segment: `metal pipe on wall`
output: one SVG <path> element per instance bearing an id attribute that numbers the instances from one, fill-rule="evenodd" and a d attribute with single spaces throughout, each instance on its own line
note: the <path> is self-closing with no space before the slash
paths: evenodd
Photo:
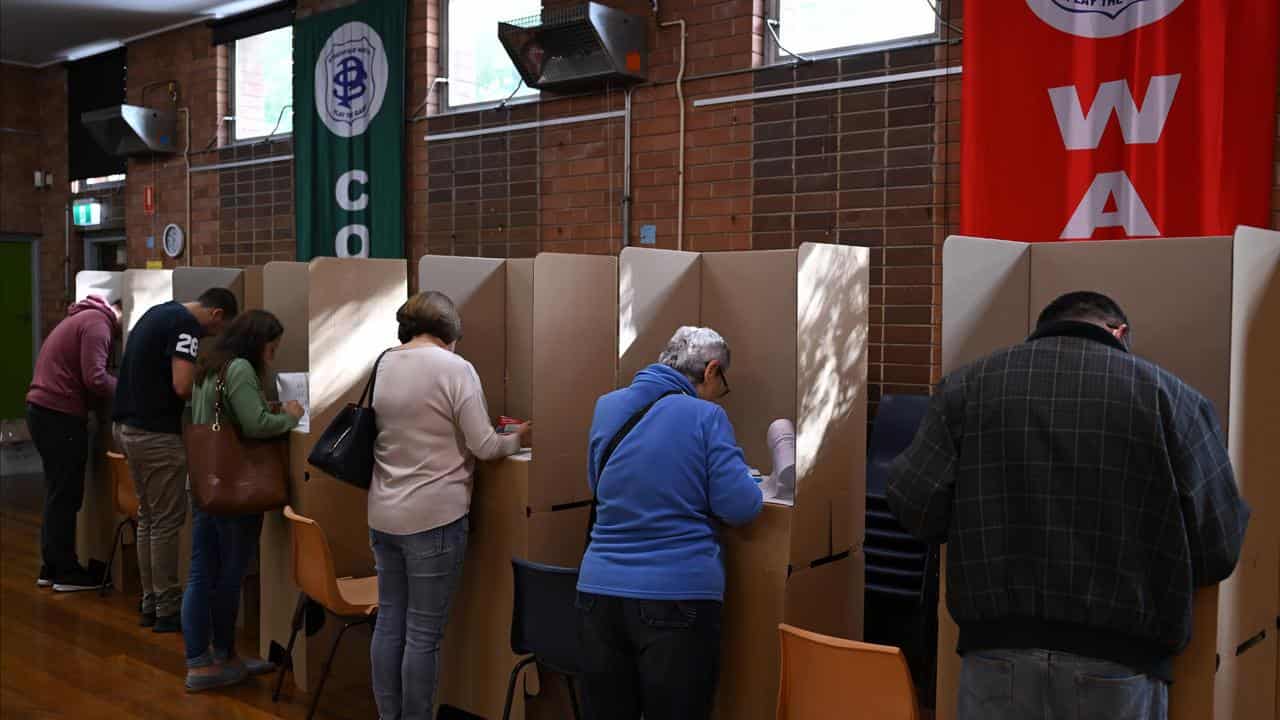
<path id="1" fill-rule="evenodd" d="M 185 120 L 185 132 L 184 157 L 186 192 L 186 222 L 183 230 L 186 238 L 184 251 L 186 256 L 186 263 L 189 267 L 192 263 L 193 244 L 195 235 L 192 225 L 192 207 L 190 148 L 191 140 L 191 122 L 190 111 L 188 107 L 182 107 L 176 111 L 182 113 Z"/>
<path id="2" fill-rule="evenodd" d="M 630 228 L 632 197 L 632 105 L 634 86 L 627 88 L 625 95 L 624 118 L 624 140 L 623 195 L 621 200 L 622 224 L 622 247 L 627 247 L 630 243 Z"/>
<path id="3" fill-rule="evenodd" d="M 676 81 L 676 91 L 679 104 L 679 146 L 678 169 L 678 218 L 677 233 L 678 239 L 677 250 L 683 250 L 685 178 L 685 125 L 686 109 L 683 88 L 686 60 L 686 49 L 687 29 L 685 19 L 679 19 L 671 21 L 660 23 L 660 27 L 667 27 L 679 25 L 681 34 L 679 68 Z"/>

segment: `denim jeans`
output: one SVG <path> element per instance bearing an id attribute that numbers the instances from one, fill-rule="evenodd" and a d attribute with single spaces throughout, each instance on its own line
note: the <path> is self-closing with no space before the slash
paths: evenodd
<path id="1" fill-rule="evenodd" d="M 1168 712 L 1167 686 L 1163 681 L 1116 664 L 1065 653 L 1042 650 L 993 650 L 968 652 L 964 657 L 960 680 L 958 720 L 1026 720 L 1032 718 L 1050 720 L 1166 720 Z"/>
<path id="2" fill-rule="evenodd" d="M 372 683 L 380 720 L 431 720 L 438 681 L 438 656 L 453 597 L 461 572 L 466 551 L 469 521 L 465 516 L 447 525 L 411 535 L 394 535 L 370 529 L 378 576 L 379 610 L 371 646 Z"/>
<path id="3" fill-rule="evenodd" d="M 263 521 L 262 513 L 239 516 L 212 516 L 197 507 L 193 501 L 191 505 L 192 521 L 192 554 L 190 568 L 181 608 L 183 633 L 188 667 L 199 667 L 211 664 L 210 642 L 217 655 L 234 658 L 235 625 L 239 607 L 243 581 L 249 562 L 258 543 Z"/>
<path id="4" fill-rule="evenodd" d="M 583 651 L 583 694 L 587 720 L 639 720 L 642 716 L 646 720 L 707 720 L 711 715 L 719 672 L 722 603 L 708 600 L 641 600 L 579 592 L 577 602 L 581 619 L 581 640 Z"/>

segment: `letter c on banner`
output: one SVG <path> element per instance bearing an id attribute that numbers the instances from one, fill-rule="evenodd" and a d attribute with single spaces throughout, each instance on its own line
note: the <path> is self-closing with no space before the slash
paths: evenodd
<path id="1" fill-rule="evenodd" d="M 335 239 L 335 253 L 337 257 L 343 258 L 354 257 L 365 258 L 369 257 L 369 231 L 367 226 L 351 224 L 341 228 L 337 233 Z M 358 250 L 354 253 L 350 252 L 348 244 L 352 236 L 357 237 L 360 242 Z"/>
<path id="2" fill-rule="evenodd" d="M 362 170 L 351 170 L 338 177 L 335 189 L 337 203 L 345 211 L 361 211 L 368 207 L 369 199 L 368 193 L 361 189 L 357 198 L 351 198 L 351 183 L 358 183 L 363 186 L 367 185 L 369 180 L 368 173 Z"/>

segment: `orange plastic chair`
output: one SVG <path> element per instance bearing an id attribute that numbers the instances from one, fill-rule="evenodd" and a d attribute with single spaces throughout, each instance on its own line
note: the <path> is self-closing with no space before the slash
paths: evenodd
<path id="1" fill-rule="evenodd" d="M 105 596 L 109 589 L 109 583 L 112 577 L 113 564 L 118 550 L 123 550 L 123 530 L 128 524 L 136 533 L 139 504 L 134 484 L 130 475 L 126 458 L 123 454 L 107 451 L 106 456 L 113 505 L 116 514 L 124 517 L 116 528 L 113 543 L 108 559 L 99 591 L 100 596 Z"/>
<path id="2" fill-rule="evenodd" d="M 781 665 L 777 720 L 842 720 L 854 716 L 879 720 L 919 720 L 919 712 L 908 666 L 900 648 L 850 641 L 803 630 L 780 623 Z"/>
<path id="3" fill-rule="evenodd" d="M 378 606 L 377 576 L 358 578 L 337 578 L 328 538 L 314 520 L 297 514 L 291 506 L 285 506 L 284 516 L 290 523 L 292 543 L 292 569 L 294 581 L 301 591 L 292 621 L 291 633 L 272 698 L 274 703 L 278 701 L 286 673 L 292 668 L 292 654 L 297 636 L 302 627 L 308 603 L 315 603 L 345 623 L 334 640 L 322 670 L 307 716 L 308 720 L 313 717 L 339 645 L 347 630 L 354 626 L 373 624 Z"/>

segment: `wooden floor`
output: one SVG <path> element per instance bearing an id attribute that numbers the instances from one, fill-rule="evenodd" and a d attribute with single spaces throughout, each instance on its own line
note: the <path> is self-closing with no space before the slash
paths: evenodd
<path id="1" fill-rule="evenodd" d="M 184 691 L 184 651 L 180 634 L 158 635 L 137 626 L 136 599 L 116 593 L 102 599 L 95 593 L 60 594 L 37 587 L 41 484 L 39 475 L 0 476 L 0 718 L 143 718 L 153 720 L 168 718 L 305 718 L 309 697 L 291 688 L 289 682 L 278 706 L 270 701 L 274 676 L 253 679 L 236 689 L 191 695 Z M 324 692 L 317 718 L 377 718 L 376 710 L 367 688 L 334 688 Z M 254 637 L 245 636 L 240 647 L 257 647 Z"/>

